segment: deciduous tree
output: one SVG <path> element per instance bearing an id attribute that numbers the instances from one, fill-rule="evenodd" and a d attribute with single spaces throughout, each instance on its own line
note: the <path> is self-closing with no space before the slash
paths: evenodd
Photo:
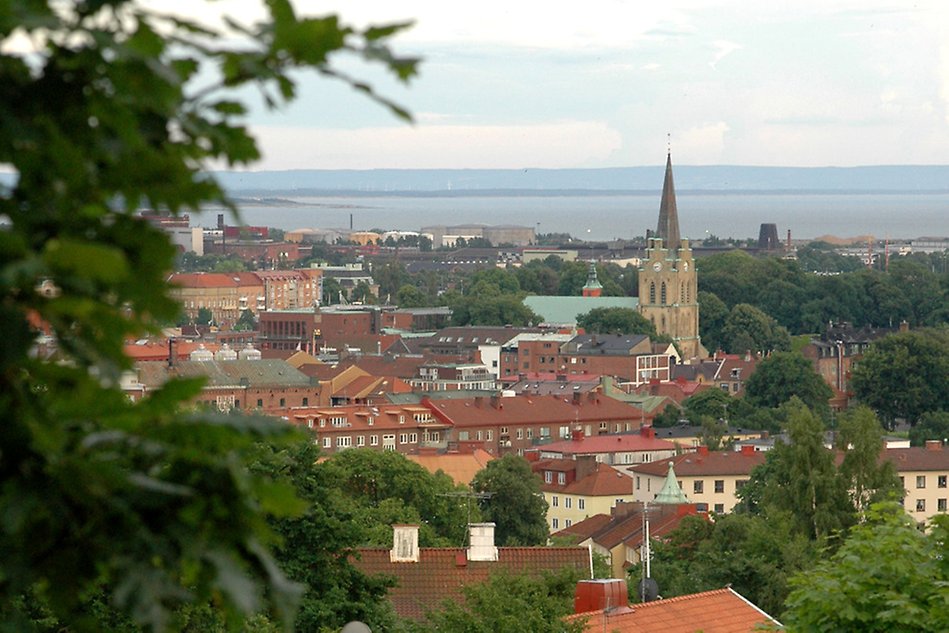
<path id="1" fill-rule="evenodd" d="M 809 361 L 800 354 L 791 352 L 777 352 L 760 362 L 745 384 L 745 397 L 750 404 L 763 407 L 777 407 L 795 397 L 799 398 L 806 406 L 826 417 L 828 410 L 828 401 L 832 395 L 831 389 L 813 369 Z"/>
<path id="2" fill-rule="evenodd" d="M 546 520 L 547 504 L 540 490 L 540 480 L 531 470 L 530 465 L 524 458 L 510 454 L 491 462 L 475 476 L 471 487 L 476 491 L 490 494 L 481 504 L 483 518 L 496 524 L 496 542 L 501 545 L 543 545 L 549 536 Z"/>
<path id="3" fill-rule="evenodd" d="M 611 307 L 607 308 L 596 308 L 577 317 L 577 325 L 588 333 L 605 334 L 637 334 L 649 336 L 652 340 L 658 337 L 653 323 L 631 308 Z"/>
<path id="4" fill-rule="evenodd" d="M 176 318 L 180 307 L 169 297 L 166 279 L 176 253 L 164 233 L 136 217 L 141 207 L 176 213 L 208 204 L 232 205 L 206 169 L 211 164 L 246 165 L 260 155 L 246 128 L 238 90 L 259 88 L 268 106 L 281 104 L 295 95 L 295 70 L 306 68 L 343 79 L 405 117 L 403 109 L 376 96 L 369 86 L 339 74 L 329 56 L 347 52 L 382 65 L 404 80 L 415 72 L 415 61 L 393 56 L 386 44 L 399 25 L 354 30 L 334 17 L 299 18 L 287 0 L 268 0 L 260 23 L 244 26 L 234 17 L 228 33 L 164 13 L 160 8 L 122 0 L 65 3 L 48 0 L 9 0 L 0 10 L 0 162 L 15 173 L 0 190 L 0 327 L 5 335 L 0 351 L 0 502 L 5 517 L 0 535 L 0 613 L 9 623 L 24 592 L 37 591 L 57 618 L 77 629 L 103 628 L 83 619 L 85 598 L 97 592 L 139 625 L 162 630 L 176 605 L 212 599 L 235 617 L 274 605 L 289 619 L 298 588 L 281 573 L 268 550 L 275 538 L 265 519 L 268 514 L 289 515 L 302 509 L 285 487 L 248 473 L 241 458 L 255 439 L 289 435 L 287 425 L 275 420 L 181 412 L 180 407 L 200 393 L 198 382 L 172 382 L 142 401 L 130 402 L 118 387 L 120 372 L 130 366 L 122 351 L 125 337 L 138 336 Z M 59 363 L 45 362 L 30 352 L 39 327 L 55 335 Z M 28 52 L 10 43 L 13 36 L 35 47 Z"/>

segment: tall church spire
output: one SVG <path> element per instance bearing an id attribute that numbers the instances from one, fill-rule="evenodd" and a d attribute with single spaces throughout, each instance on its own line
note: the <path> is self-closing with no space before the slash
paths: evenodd
<path id="1" fill-rule="evenodd" d="M 661 199 L 658 226 L 656 236 L 662 239 L 664 247 L 671 250 L 679 249 L 681 239 L 680 235 L 671 161 L 671 151 L 667 156 L 665 175 Z"/>

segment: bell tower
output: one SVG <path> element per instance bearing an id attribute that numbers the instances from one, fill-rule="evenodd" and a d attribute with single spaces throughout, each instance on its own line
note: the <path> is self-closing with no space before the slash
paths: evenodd
<path id="1" fill-rule="evenodd" d="M 657 232 L 647 237 L 646 256 L 639 270 L 639 312 L 654 324 L 658 333 L 669 335 L 676 344 L 683 359 L 703 358 L 707 353 L 701 343 L 699 335 L 699 319 L 697 297 L 697 273 L 688 240 L 680 237 L 670 152 L 667 158 Z"/>

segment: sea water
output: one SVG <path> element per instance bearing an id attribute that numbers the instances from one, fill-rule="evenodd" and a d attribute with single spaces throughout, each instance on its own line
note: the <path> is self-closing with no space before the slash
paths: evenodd
<path id="1" fill-rule="evenodd" d="M 528 195 L 427 195 L 281 196 L 280 200 L 241 201 L 241 224 L 290 230 L 299 228 L 376 229 L 417 231 L 424 226 L 468 224 L 529 226 L 539 233 L 566 233 L 583 240 L 629 239 L 645 235 L 647 229 L 656 229 L 660 195 L 620 194 L 549 195 L 539 192 Z M 676 199 L 682 236 L 697 240 L 713 234 L 719 237 L 757 238 L 761 223 L 775 223 L 782 241 L 790 229 L 793 239 L 811 239 L 826 235 L 845 237 L 864 235 L 894 239 L 949 235 L 949 193 L 757 193 L 735 192 L 698 193 L 679 192 Z M 192 218 L 192 225 L 213 226 L 220 209 L 212 209 Z M 236 222 L 229 213 L 227 223 Z"/>

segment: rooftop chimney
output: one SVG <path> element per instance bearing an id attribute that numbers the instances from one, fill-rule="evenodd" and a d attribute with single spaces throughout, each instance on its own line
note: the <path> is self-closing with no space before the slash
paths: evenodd
<path id="1" fill-rule="evenodd" d="M 655 439 L 655 431 L 653 427 L 649 425 L 640 427 L 640 435 L 647 439 Z"/>
<path id="2" fill-rule="evenodd" d="M 494 543 L 494 535 L 495 523 L 491 522 L 489 523 L 473 523 L 468 525 L 469 533 L 469 545 L 467 555 L 469 561 L 498 561 L 498 549 Z"/>
<path id="3" fill-rule="evenodd" d="M 755 447 L 756 446 L 752 445 L 745 444 L 740 446 L 740 450 L 741 454 L 747 456 L 754 455 L 756 451 L 755 452 Z"/>
<path id="4" fill-rule="evenodd" d="M 628 607 L 628 595 L 626 581 L 622 579 L 593 579 L 578 581 L 575 593 L 574 612 L 578 614 L 602 610 L 613 610 Z"/>
<path id="5" fill-rule="evenodd" d="M 934 440 L 926 440 L 925 445 L 926 450 L 933 451 L 940 451 L 944 448 L 941 440 L 936 439 Z"/>
<path id="6" fill-rule="evenodd" d="M 390 552 L 390 562 L 419 562 L 419 554 L 418 541 L 419 525 L 407 525 L 397 524 L 393 526 L 393 546 Z"/>

